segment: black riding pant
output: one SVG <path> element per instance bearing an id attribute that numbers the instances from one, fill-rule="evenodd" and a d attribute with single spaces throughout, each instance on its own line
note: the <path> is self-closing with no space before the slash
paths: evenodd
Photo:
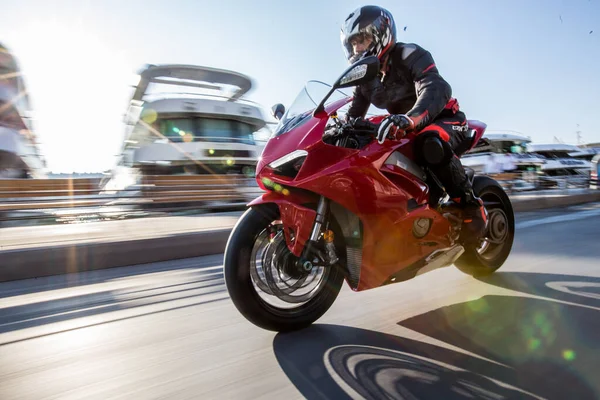
<path id="1" fill-rule="evenodd" d="M 419 132 L 413 143 L 415 159 L 419 164 L 427 166 L 438 178 L 451 198 L 464 198 L 465 194 L 471 187 L 459 158 L 466 150 L 470 139 L 467 135 L 468 127 L 466 116 L 462 111 L 455 112 L 451 110 L 445 109 L 432 123 Z"/>

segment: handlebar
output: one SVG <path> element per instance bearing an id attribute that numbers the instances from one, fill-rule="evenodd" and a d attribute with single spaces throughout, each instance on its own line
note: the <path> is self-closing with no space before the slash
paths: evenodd
<path id="1" fill-rule="evenodd" d="M 328 126 L 324 136 L 344 136 L 352 134 L 361 135 L 370 135 L 375 136 L 377 131 L 378 125 L 366 120 L 361 119 L 357 119 L 344 123 L 343 123 L 336 119 L 336 124 L 332 126 Z"/>
<path id="2" fill-rule="evenodd" d="M 360 119 L 356 119 L 353 124 L 353 128 L 356 132 L 356 130 L 361 130 L 368 131 L 372 133 L 376 132 L 378 128 L 379 125 L 371 122 L 367 120 Z"/>

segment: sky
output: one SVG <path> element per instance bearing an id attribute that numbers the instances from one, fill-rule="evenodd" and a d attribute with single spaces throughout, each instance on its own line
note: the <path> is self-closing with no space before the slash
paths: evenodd
<path id="1" fill-rule="evenodd" d="M 217 1 L 197 0 L 0 0 L 0 41 L 14 53 L 23 69 L 36 115 L 36 128 L 51 172 L 99 172 L 110 169 L 115 162 L 123 139 L 122 116 L 127 107 L 134 75 L 144 64 L 179 63 L 229 69 L 248 75 L 253 79 L 254 87 L 247 97 L 268 109 L 275 103 L 290 104 L 308 79 L 332 83 L 347 66 L 339 36 L 341 23 L 352 10 L 367 3 L 350 0 L 306 0 L 301 2 L 222 0 Z M 398 28 L 398 41 L 418 44 L 430 51 L 443 77 L 447 80 L 467 117 L 485 122 L 490 132 L 513 131 L 528 136 L 536 143 L 553 143 L 556 139 L 576 145 L 578 130 L 584 143 L 600 142 L 600 125 L 597 118 L 600 101 L 600 0 L 506 0 L 502 1 L 456 0 L 403 1 L 395 0 L 375 3 L 392 11 Z"/>

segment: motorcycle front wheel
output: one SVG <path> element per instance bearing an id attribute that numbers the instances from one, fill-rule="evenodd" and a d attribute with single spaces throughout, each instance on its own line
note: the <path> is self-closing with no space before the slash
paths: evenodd
<path id="1" fill-rule="evenodd" d="M 344 280 L 344 275 L 339 266 L 325 266 L 315 262 L 311 269 L 300 267 L 297 262 L 298 258 L 288 249 L 279 217 L 278 207 L 273 204 L 265 204 L 249 208 L 238 221 L 231 234 L 225 249 L 224 266 L 224 274 L 226 286 L 232 301 L 237 309 L 248 321 L 263 329 L 280 332 L 297 330 L 307 327 L 320 318 L 332 305 L 339 293 Z"/>

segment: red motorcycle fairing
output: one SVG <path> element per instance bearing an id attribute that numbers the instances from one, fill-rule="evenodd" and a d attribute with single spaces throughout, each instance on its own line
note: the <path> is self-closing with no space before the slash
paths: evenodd
<path id="1" fill-rule="evenodd" d="M 482 137 L 488 125 L 483 122 L 475 120 L 469 120 L 468 123 L 469 129 L 471 129 L 475 130 L 475 134 L 471 143 L 467 151 L 472 150 L 477 144 Z"/>
<path id="2" fill-rule="evenodd" d="M 325 117 L 317 118 L 313 117 L 308 121 L 301 125 L 281 135 L 271 138 L 265 146 L 257 164 L 256 171 L 256 178 L 259 185 L 264 189 L 268 189 L 263 185 L 261 172 L 264 167 L 276 160 L 296 150 L 309 150 L 314 146 L 323 143 L 321 139 L 330 114 L 349 102 L 351 99 L 346 100 L 340 100 L 331 104 L 326 108 L 324 113 Z M 328 156 L 335 154 L 345 155 L 358 152 L 358 150 L 354 150 L 332 146 L 328 146 L 329 151 Z"/>
<path id="3" fill-rule="evenodd" d="M 300 257 L 303 249 L 310 236 L 316 216 L 316 210 L 303 206 L 300 204 L 314 203 L 318 201 L 318 196 L 310 196 L 309 194 L 271 191 L 254 200 L 247 205 L 251 207 L 262 204 L 273 203 L 278 206 L 280 213 L 280 218 L 283 225 L 287 245 L 290 250 L 295 256 Z"/>
<path id="4" fill-rule="evenodd" d="M 418 171 L 419 167 L 411 169 L 412 149 L 411 140 L 407 138 L 396 141 L 390 140 L 380 144 L 375 140 L 362 149 L 350 149 L 333 146 L 323 142 L 322 137 L 328 118 L 312 118 L 302 125 L 270 140 L 266 146 L 257 168 L 257 180 L 262 189 L 271 190 L 278 184 L 280 190 L 289 193 L 295 188 L 321 195 L 358 217 L 362 226 L 360 240 L 360 268 L 349 284 L 352 289 L 358 291 L 380 286 L 404 269 L 408 268 L 436 251 L 449 247 L 452 243 L 449 233 L 451 229 L 450 222 L 428 205 L 428 188 L 422 177 L 408 171 Z M 277 202 L 281 212 L 286 214 L 286 221 L 282 220 L 287 234 L 290 227 L 297 236 L 295 243 L 288 242 L 289 247 L 297 256 L 312 229 L 315 214 L 299 204 L 305 200 L 281 194 L 264 195 L 259 202 Z M 295 150 L 306 150 L 308 154 L 295 177 L 283 176 L 267 165 Z M 422 222 L 430 227 L 423 238 L 414 237 L 413 230 L 416 222 Z M 326 110 L 328 116 L 349 100 L 341 100 L 329 106 Z"/>

